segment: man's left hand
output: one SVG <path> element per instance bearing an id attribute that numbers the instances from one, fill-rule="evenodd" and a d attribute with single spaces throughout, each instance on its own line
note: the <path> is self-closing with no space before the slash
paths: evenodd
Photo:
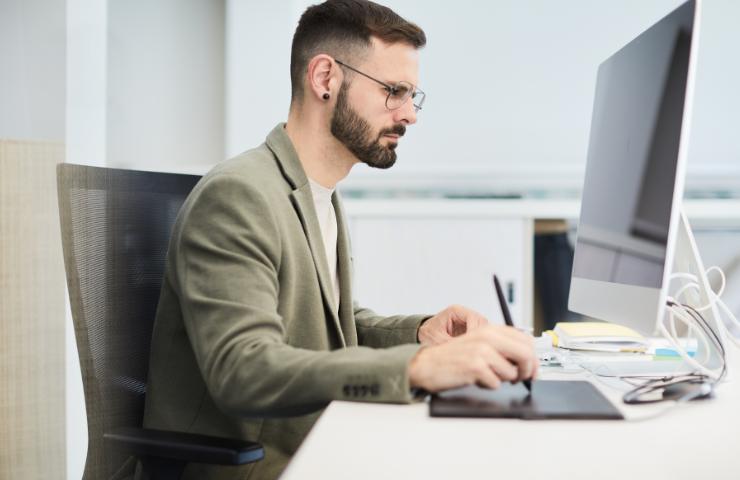
<path id="1" fill-rule="evenodd" d="M 488 320 L 481 314 L 468 308 L 458 305 L 451 305 L 434 316 L 426 320 L 419 329 L 418 334 L 418 339 L 420 343 L 427 345 L 435 345 L 443 343 L 453 338 L 475 329 L 489 324 Z"/>

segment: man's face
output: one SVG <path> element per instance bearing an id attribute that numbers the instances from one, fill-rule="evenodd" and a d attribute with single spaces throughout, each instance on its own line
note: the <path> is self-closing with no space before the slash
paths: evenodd
<path id="1" fill-rule="evenodd" d="M 330 125 L 333 136 L 344 145 L 360 161 L 372 167 L 386 169 L 391 167 L 396 161 L 396 148 L 401 137 L 405 134 L 406 126 L 416 122 L 416 113 L 411 99 L 398 109 L 390 110 L 386 107 L 387 91 L 379 84 L 358 74 L 353 74 L 351 82 L 344 81 L 339 92 Z M 360 65 L 351 65 L 387 84 L 394 84 L 402 80 L 416 85 L 418 74 L 418 54 L 413 47 L 403 44 L 390 45 L 373 39 L 373 48 L 365 61 Z M 350 73 L 345 70 L 345 76 Z"/>

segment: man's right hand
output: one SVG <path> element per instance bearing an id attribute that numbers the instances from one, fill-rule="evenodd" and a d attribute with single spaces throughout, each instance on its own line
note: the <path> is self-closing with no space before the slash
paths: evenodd
<path id="1" fill-rule="evenodd" d="M 409 363 L 409 379 L 411 388 L 422 388 L 430 392 L 434 392 L 474 384 L 489 388 L 498 388 L 503 381 L 515 382 L 535 378 L 539 363 L 535 353 L 533 338 L 511 327 L 506 326 L 488 325 L 454 338 L 443 344 L 421 348 Z"/>

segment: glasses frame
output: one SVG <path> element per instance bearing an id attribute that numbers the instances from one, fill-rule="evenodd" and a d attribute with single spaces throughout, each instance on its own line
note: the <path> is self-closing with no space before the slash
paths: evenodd
<path id="1" fill-rule="evenodd" d="M 385 105 L 388 110 L 395 110 L 401 107 L 410 99 L 413 101 L 417 96 L 421 96 L 418 104 L 413 102 L 413 106 L 416 113 L 422 110 L 423 104 L 425 100 L 426 94 L 416 86 L 408 82 L 403 81 L 393 85 L 389 84 L 371 76 L 337 59 L 333 59 L 336 63 L 377 83 L 383 86 L 388 92 L 386 99 Z M 394 108 L 389 107 L 389 102 L 393 94 L 398 91 L 398 84 L 405 83 L 411 86 L 410 93 L 404 101 Z"/>

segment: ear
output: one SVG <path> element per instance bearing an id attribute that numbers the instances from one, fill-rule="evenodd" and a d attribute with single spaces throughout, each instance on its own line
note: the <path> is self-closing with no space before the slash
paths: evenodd
<path id="1" fill-rule="evenodd" d="M 325 96 L 328 92 L 330 98 L 334 98 L 341 85 L 343 72 L 330 56 L 325 54 L 319 54 L 312 58 L 308 64 L 307 73 L 307 77 L 308 83 L 307 94 L 313 97 L 320 102 L 327 102 Z"/>

